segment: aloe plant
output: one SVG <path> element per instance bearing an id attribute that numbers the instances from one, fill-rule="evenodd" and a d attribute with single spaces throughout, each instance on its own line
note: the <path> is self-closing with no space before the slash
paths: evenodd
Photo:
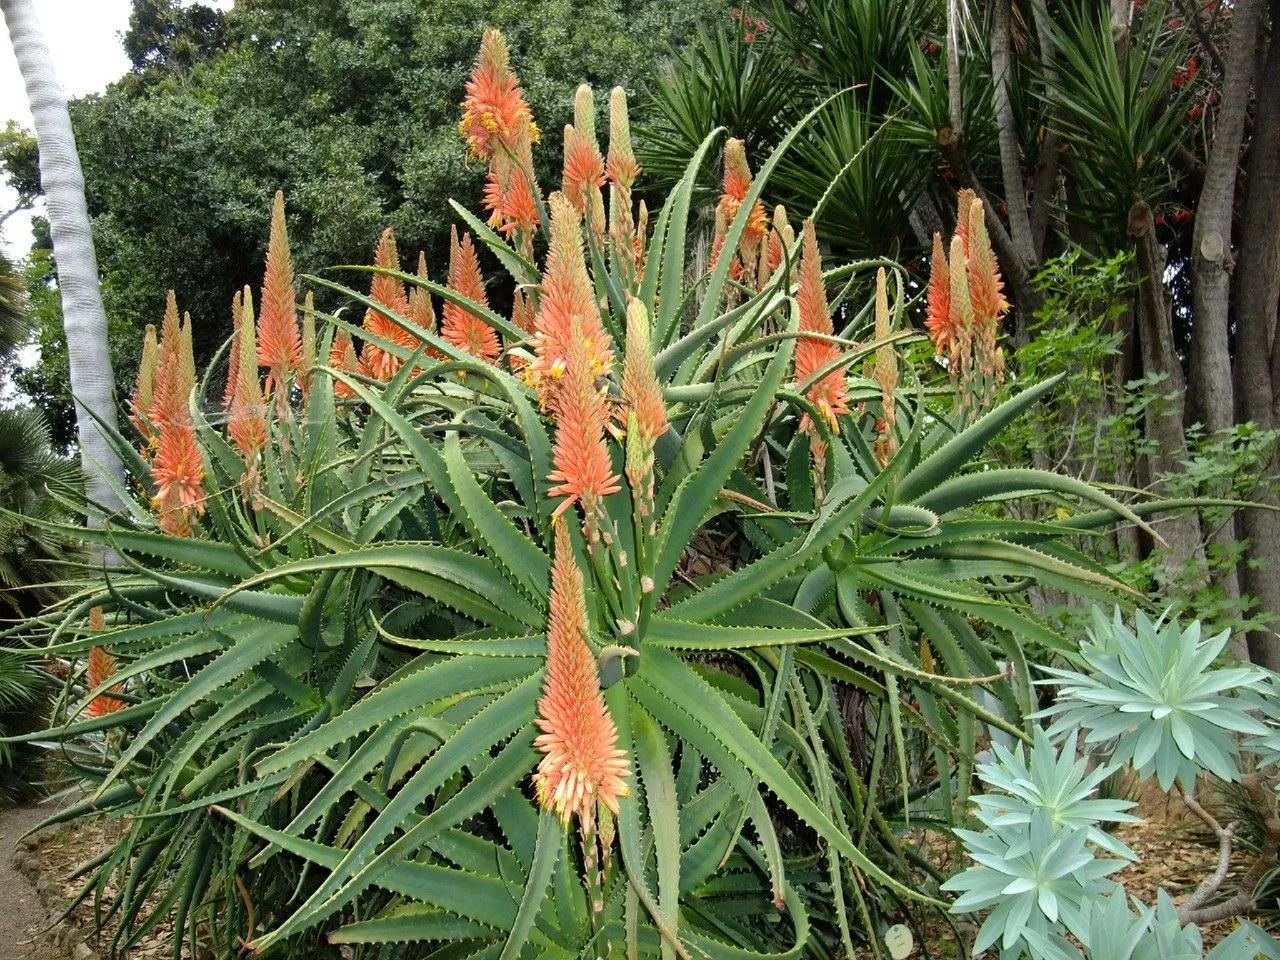
<path id="1" fill-rule="evenodd" d="M 131 409 L 137 437 L 115 436 L 139 489 L 119 491 L 127 509 L 77 536 L 114 549 L 123 561 L 21 630 L 41 653 L 75 663 L 54 730 L 91 784 L 89 798 L 54 818 L 127 817 L 121 839 L 85 871 L 85 888 L 123 955 L 162 920 L 225 953 L 241 943 L 270 955 L 315 955 L 323 940 L 378 958 L 444 944 L 442 956 L 781 957 L 848 955 L 882 917 L 942 903 L 928 866 L 913 862 L 894 828 L 914 765 L 950 807 L 951 766 L 964 766 L 983 725 L 1024 740 L 1030 701 L 1023 641 L 1069 649 L 1016 595 L 1031 580 L 1113 599 L 1119 586 L 1060 543 L 1103 517 L 1134 515 L 1100 490 L 1044 472 L 979 469 L 985 443 L 1053 386 L 1037 385 L 963 427 L 897 364 L 906 300 L 898 272 L 880 260 L 822 268 L 810 216 L 796 238 L 783 210 L 768 219 L 760 197 L 799 130 L 791 131 L 753 177 L 730 142 L 713 263 L 705 276 L 687 277 L 687 229 L 695 182 L 720 133 L 710 135 L 655 215 L 630 199 L 637 170 L 621 90 L 612 95 L 608 152 L 600 151 L 589 89 L 576 98 L 561 191 L 544 197 L 528 163 L 536 133 L 500 36 L 488 34 L 469 87 L 461 128 L 474 158 L 489 165 L 486 220 L 454 204 L 467 233 L 455 237 L 446 283 L 402 270 L 391 234 L 379 242 L 368 295 L 325 274 L 300 280 L 342 309 L 298 308 L 282 199 L 275 206 L 263 293 L 240 292 L 226 356 L 197 379 L 176 300 L 145 357 Z M 1070 525 L 1003 521 L 992 503 L 1047 494 L 1097 507 Z M 489 304 L 478 252 L 501 263 L 515 289 L 510 318 Z M 826 291 L 879 271 L 866 311 Z M 869 721 L 878 729 L 871 757 L 856 755 L 851 733 Z M 874 354 L 870 377 L 849 373 Z"/>

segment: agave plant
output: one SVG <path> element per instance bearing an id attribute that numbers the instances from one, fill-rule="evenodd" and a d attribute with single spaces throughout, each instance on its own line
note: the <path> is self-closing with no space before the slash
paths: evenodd
<path id="1" fill-rule="evenodd" d="M 1085 744 L 1111 744 L 1112 763 L 1131 763 L 1143 778 L 1154 774 L 1162 790 L 1169 791 L 1177 780 L 1184 790 L 1193 790 L 1196 776 L 1201 767 L 1228 783 L 1237 780 L 1235 733 L 1263 737 L 1269 730 L 1250 713 L 1257 703 L 1241 694 L 1260 693 L 1269 681 L 1267 673 L 1255 667 L 1212 667 L 1230 639 L 1229 631 L 1202 640 L 1198 621 L 1182 629 L 1176 621 L 1152 621 L 1139 611 L 1134 629 L 1128 628 L 1118 607 L 1110 620 L 1095 607 L 1090 641 L 1082 644 L 1080 655 L 1091 670 L 1087 673 L 1047 666 L 1048 678 L 1041 682 L 1059 687 L 1057 701 L 1039 715 L 1054 717 L 1050 734 L 1085 729 Z"/>
<path id="2" fill-rule="evenodd" d="M 364 956 L 528 956 L 788 957 L 850 955 L 881 917 L 940 902 L 935 881 L 910 859 L 885 812 L 886 744 L 894 740 L 905 794 L 908 764 L 923 762 L 943 793 L 983 724 L 1021 739 L 1030 703 L 1021 637 L 1061 640 L 1008 593 L 1008 577 L 1036 578 L 1113 598 L 1116 584 L 1053 542 L 1072 527 L 984 518 L 985 501 L 1050 491 L 1100 508 L 1077 518 L 1083 527 L 1129 511 L 1095 488 L 1036 471 L 966 471 L 990 438 L 1052 386 L 1034 387 L 964 427 L 899 386 L 901 274 L 878 272 L 875 299 L 859 312 L 827 290 L 882 266 L 878 260 L 823 269 L 811 216 L 794 232 L 781 208 L 768 218 L 761 194 L 800 130 L 790 131 L 754 177 L 739 144 L 728 143 L 713 259 L 706 276 L 688 277 L 686 240 L 695 181 L 719 134 L 707 137 L 653 221 L 631 198 L 637 174 L 623 92 L 612 93 L 607 152 L 600 151 L 589 88 L 576 97 L 561 190 L 544 197 L 529 162 L 536 131 L 500 35 L 487 33 L 468 89 L 461 128 L 472 157 L 489 165 L 485 221 L 462 207 L 445 283 L 402 270 L 392 234 L 379 243 L 368 294 L 318 275 L 301 278 L 314 292 L 363 310 L 363 323 L 297 301 L 282 198 L 276 199 L 263 290 L 236 295 L 228 357 L 197 377 L 176 299 L 147 340 L 131 413 L 138 437 L 117 437 L 141 489 L 123 492 L 128 511 L 78 535 L 116 550 L 123 562 L 24 629 L 42 652 L 75 662 L 57 729 L 37 734 L 92 746 L 80 758 L 92 792 L 57 820 L 99 813 L 127 820 L 121 839 L 84 874 L 119 954 L 167 918 L 196 946 L 310 956 L 339 943 Z M 516 286 L 509 318 L 488 303 L 479 254 L 487 251 Z M 860 756 L 855 731 L 870 720 L 878 729 L 875 758 Z M 928 745 L 919 762 L 906 756 L 904 723 Z M 995 694 L 995 711 L 979 704 L 975 686 Z M 849 371 L 874 355 L 867 378 Z M 844 335 L 865 323 L 868 341 Z"/>

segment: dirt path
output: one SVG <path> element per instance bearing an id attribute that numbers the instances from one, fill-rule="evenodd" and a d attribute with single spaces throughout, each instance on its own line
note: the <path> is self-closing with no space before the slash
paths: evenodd
<path id="1" fill-rule="evenodd" d="M 54 946 L 50 936 L 41 933 L 46 922 L 46 915 L 35 889 L 14 865 L 15 844 L 19 837 L 50 814 L 48 808 L 19 807 L 0 811 L 0 960 L 64 960 L 65 955 Z"/>

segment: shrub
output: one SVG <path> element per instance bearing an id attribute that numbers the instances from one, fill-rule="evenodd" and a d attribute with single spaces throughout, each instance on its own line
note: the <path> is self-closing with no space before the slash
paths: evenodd
<path id="1" fill-rule="evenodd" d="M 1021 598 L 1032 582 L 1113 601 L 1124 589 L 1060 540 L 1131 512 L 1096 487 L 1036 470 L 985 470 L 983 447 L 1054 385 L 1036 384 L 996 407 L 957 370 L 961 407 L 898 365 L 906 297 L 900 272 L 882 260 L 823 267 L 811 217 L 794 231 L 783 208 L 768 216 L 760 198 L 795 130 L 754 176 L 730 140 L 710 269 L 690 277 L 687 220 L 697 172 L 718 134 L 708 137 L 658 213 L 635 205 L 625 94 L 612 93 L 607 153 L 600 152 L 589 89 L 576 98 L 561 190 L 544 198 L 528 162 L 535 130 L 500 36 L 487 34 L 463 107 L 462 131 L 474 159 L 487 164 L 486 221 L 454 204 L 467 232 L 454 236 L 446 283 L 404 271 L 390 231 L 378 245 L 368 295 L 320 275 L 301 280 L 339 309 L 297 308 L 283 198 L 276 199 L 262 296 L 237 295 L 224 385 L 219 362 L 196 377 L 190 327 L 172 297 L 158 336 L 149 330 L 131 410 L 137 438 L 116 438 L 139 487 L 126 512 L 78 536 L 116 551 L 123 561 L 25 629 L 43 653 L 75 662 L 56 738 L 83 745 L 91 796 L 56 819 L 102 814 L 123 821 L 121 837 L 84 875 L 119 954 L 163 920 L 220 956 L 246 945 L 273 956 L 315 956 L 326 939 L 370 958 L 409 955 L 443 944 L 441 956 L 577 956 L 586 951 L 669 957 L 832 956 L 919 903 L 940 909 L 936 874 L 902 845 L 900 825 L 965 805 L 974 747 L 984 724 L 1021 740 L 1034 703 L 1022 640 L 1071 649 Z M 480 274 L 486 250 L 515 286 L 509 314 Z M 1003 520 L 998 504 L 1012 496 L 1043 504 L 1050 522 Z M 998 278 L 983 281 L 985 338 L 999 322 Z M 875 289 L 862 311 L 827 289 Z"/>

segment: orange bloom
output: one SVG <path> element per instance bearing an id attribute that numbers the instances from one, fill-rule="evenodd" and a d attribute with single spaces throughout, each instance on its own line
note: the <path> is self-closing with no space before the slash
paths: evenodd
<path id="1" fill-rule="evenodd" d="M 495 363 L 502 349 L 496 332 L 488 323 L 465 308 L 452 302 L 446 302 L 443 308 L 442 338 L 455 347 L 466 351 L 488 363 Z M 489 307 L 476 253 L 469 234 L 464 234 L 460 243 L 456 228 L 451 229 L 451 249 L 448 288 L 484 307 Z"/>
<path id="2" fill-rule="evenodd" d="M 238 289 L 233 295 L 231 307 L 232 319 L 232 334 L 229 353 L 226 381 L 224 386 L 223 401 L 224 408 L 229 408 L 235 392 L 240 364 L 239 350 L 240 346 L 240 340 L 238 332 L 242 314 L 242 294 Z"/>
<path id="3" fill-rule="evenodd" d="M 634 298 L 628 302 L 626 351 L 621 382 L 621 394 L 629 410 L 635 417 L 635 424 L 644 440 L 650 445 L 669 430 L 663 393 L 655 372 L 649 317 L 642 303 Z"/>
<path id="4" fill-rule="evenodd" d="M 633 298 L 628 304 L 626 340 L 626 354 L 621 382 L 626 424 L 626 474 L 634 495 L 636 513 L 641 520 L 651 516 L 654 496 L 654 449 L 656 440 L 669 430 L 663 393 L 654 368 L 649 317 L 642 303 Z"/>
<path id="5" fill-rule="evenodd" d="M 332 343 L 327 365 L 332 369 L 349 373 L 357 372 L 360 367 L 350 334 L 344 329 L 340 329 L 335 333 Z M 338 399 L 354 399 L 357 395 L 353 388 L 343 382 L 334 380 L 334 396 Z"/>
<path id="6" fill-rule="evenodd" d="M 831 335 L 833 328 L 821 276 L 821 262 L 812 220 L 805 220 L 798 283 L 797 299 L 799 315 L 799 331 Z M 838 416 L 849 412 L 846 400 L 847 386 L 843 370 L 834 370 L 809 387 L 806 396 L 818 409 L 832 430 L 838 430 Z M 838 346 L 830 341 L 801 337 L 796 344 L 794 359 L 797 383 L 804 384 L 818 371 L 836 359 L 840 353 Z M 813 430 L 813 425 L 807 413 L 801 420 L 801 430 Z"/>
<path id="7" fill-rule="evenodd" d="M 259 452 L 266 446 L 265 404 L 257 373 L 258 365 L 254 358 L 260 355 L 255 342 L 255 329 L 252 296 L 250 289 L 246 286 L 241 299 L 243 313 L 235 333 L 237 349 L 233 351 L 238 361 L 238 367 L 229 374 L 235 378 L 235 389 L 230 403 L 227 431 L 248 466 L 252 468 Z"/>
<path id="8" fill-rule="evenodd" d="M 621 87 L 614 87 L 610 95 L 610 117 L 607 174 L 610 182 L 630 190 L 641 171 L 634 155 L 630 130 L 626 90 Z"/>
<path id="9" fill-rule="evenodd" d="M 876 429 L 879 436 L 874 449 L 881 464 L 886 466 L 896 448 L 894 429 L 896 422 L 895 392 L 899 382 L 898 359 L 892 344 L 882 344 L 876 348 L 875 376 L 882 390 L 882 417 Z M 875 301 L 875 335 L 878 342 L 887 339 L 891 333 L 891 320 L 888 308 L 885 270 L 881 268 L 877 271 Z"/>
<path id="10" fill-rule="evenodd" d="M 266 387 L 267 392 L 277 392 L 279 408 L 283 414 L 287 400 L 288 385 L 301 364 L 301 347 L 295 298 L 293 269 L 285 221 L 284 193 L 277 191 L 274 199 L 257 337 L 257 363 L 269 370 Z"/>
<path id="11" fill-rule="evenodd" d="M 161 329 L 154 387 L 149 417 L 153 429 L 159 430 L 170 417 L 187 409 L 188 392 L 183 389 L 183 378 L 181 372 L 183 348 L 182 343 L 183 336 L 174 292 L 170 290 L 167 295 L 167 303 Z"/>
<path id="12" fill-rule="evenodd" d="M 203 462 L 194 427 L 188 415 L 185 423 L 167 422 L 161 429 L 158 447 L 152 463 L 152 475 L 157 489 L 155 503 L 160 513 L 160 526 L 163 531 L 174 536 L 188 536 L 192 531 L 192 519 L 204 511 L 204 494 L 202 480 Z"/>
<path id="13" fill-rule="evenodd" d="M 302 323 L 301 350 L 300 368 L 297 382 L 304 399 L 308 396 L 312 369 L 316 363 L 316 336 L 314 296 L 309 290 L 305 296 Z"/>
<path id="14" fill-rule="evenodd" d="M 398 278 L 382 273 L 374 273 L 369 298 L 407 320 L 411 306 L 403 284 Z M 363 324 L 365 331 L 411 350 L 417 349 L 419 341 L 384 312 L 371 308 L 365 312 Z M 370 377 L 385 382 L 390 380 L 403 364 L 403 360 L 372 341 L 366 341 L 361 352 L 361 360 Z M 380 269 L 398 271 L 401 267 L 393 229 L 387 228 L 383 233 L 375 251 L 374 265 Z"/>
<path id="15" fill-rule="evenodd" d="M 760 270 L 757 280 L 757 289 L 763 289 L 766 284 L 783 264 L 786 253 L 794 243 L 794 231 L 789 222 L 785 206 L 780 204 L 775 207 L 772 222 L 772 228 L 769 233 L 767 246 L 760 260 Z"/>
<path id="16" fill-rule="evenodd" d="M 459 130 L 465 141 L 470 155 L 477 159 L 488 160 L 503 147 L 514 151 L 523 134 L 529 134 L 532 141 L 537 141 L 537 130 L 517 77 L 510 68 L 508 46 L 498 30 L 486 30 L 472 74 L 466 84 Z"/>
<path id="17" fill-rule="evenodd" d="M 597 144 L 593 137 L 571 125 L 566 125 L 564 135 L 564 161 L 562 191 L 581 216 L 592 209 L 605 179 L 605 165 Z"/>
<path id="18" fill-rule="evenodd" d="M 998 323 L 1009 306 L 1003 295 L 1003 283 L 985 225 L 982 201 L 974 199 L 967 212 L 968 224 L 966 239 L 967 276 L 975 320 L 980 325 L 992 322 Z"/>
<path id="19" fill-rule="evenodd" d="M 556 538 L 547 630 L 548 652 L 543 692 L 538 705 L 537 725 L 542 732 L 534 742 L 544 755 L 532 778 L 539 804 L 545 809 L 555 810 L 565 824 L 575 813 L 585 836 L 594 833 L 597 800 L 618 816 L 618 798 L 630 793 L 625 779 L 631 774 L 625 751 L 617 747 L 618 732 L 601 694 L 596 661 L 587 643 L 587 626 L 583 583 L 564 524 L 556 522 Z"/>
<path id="20" fill-rule="evenodd" d="M 145 441 L 150 440 L 153 431 L 147 419 L 154 400 L 155 381 L 158 359 L 158 344 L 155 326 L 149 323 L 146 327 L 140 363 L 134 391 L 130 401 L 131 414 L 130 419 Z"/>
<path id="21" fill-rule="evenodd" d="M 965 261 L 970 255 L 970 238 L 969 233 L 970 221 L 969 212 L 977 198 L 975 191 L 966 187 L 957 192 L 957 212 L 955 236 L 962 240 Z"/>
<path id="22" fill-rule="evenodd" d="M 613 342 L 604 328 L 586 267 L 578 212 L 563 194 L 555 193 L 550 197 L 551 225 L 550 246 L 542 279 L 540 302 L 534 338 L 535 357 L 526 371 L 526 380 L 538 390 L 543 406 L 548 406 L 566 369 L 566 358 L 575 329 L 580 333 L 594 376 L 604 375 L 613 364 Z"/>
<path id="23" fill-rule="evenodd" d="M 925 326 L 934 344 L 936 353 L 940 355 L 949 350 L 953 337 L 951 317 L 950 267 L 945 255 L 942 239 L 940 233 L 934 233 L 933 250 L 930 265 L 930 276 L 928 288 Z"/>
<path id="24" fill-rule="evenodd" d="M 752 185 L 752 175 L 746 158 L 744 141 L 731 137 L 726 143 L 725 149 L 722 194 L 717 207 L 717 240 L 713 248 L 717 257 L 728 230 L 739 211 Z M 768 217 L 762 204 L 758 199 L 752 207 L 731 268 L 731 276 L 737 280 L 754 280 L 761 245 L 769 231 Z"/>
<path id="25" fill-rule="evenodd" d="M 490 213 L 489 225 L 507 235 L 518 234 L 523 252 L 532 257 L 532 238 L 538 224 L 536 183 L 531 181 L 532 145 L 538 141 L 539 134 L 516 76 L 510 68 L 509 53 L 505 40 L 498 31 L 490 30 L 484 34 L 479 54 L 466 88 L 460 131 L 467 145 L 469 156 L 489 162 L 484 204 Z"/>
<path id="26" fill-rule="evenodd" d="M 565 497 L 553 513 L 558 517 L 576 501 L 581 502 L 586 528 L 591 539 L 595 539 L 602 498 L 619 490 L 618 477 L 612 473 L 612 461 L 604 439 L 608 416 L 605 398 L 597 383 L 596 360 L 578 323 L 571 325 L 564 374 L 552 398 L 552 409 L 557 431 L 553 451 L 554 470 L 547 478 L 557 484 L 548 494 Z"/>
<path id="27" fill-rule="evenodd" d="M 89 655 L 86 681 L 89 689 L 93 690 L 110 680 L 116 674 L 116 664 L 114 659 L 104 646 L 99 645 L 91 648 Z M 88 704 L 87 713 L 91 718 L 98 718 L 123 709 L 126 705 L 124 701 L 105 693 L 97 696 Z M 109 687 L 109 693 L 120 693 L 123 688 L 122 683 Z"/>

